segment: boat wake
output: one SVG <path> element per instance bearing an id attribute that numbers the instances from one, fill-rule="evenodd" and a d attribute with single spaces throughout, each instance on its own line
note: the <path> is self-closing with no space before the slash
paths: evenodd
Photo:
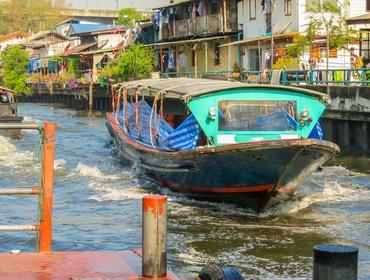
<path id="1" fill-rule="evenodd" d="M 276 208 L 266 212 L 262 215 L 274 215 L 295 213 L 308 208 L 314 205 L 320 205 L 325 207 L 339 203 L 356 202 L 365 202 L 370 200 L 370 187 L 362 185 L 362 181 L 369 180 L 367 179 L 362 180 L 362 177 L 369 178 L 369 175 L 359 173 L 355 173 L 341 166 L 334 166 L 332 167 L 325 167 L 323 171 L 312 174 L 306 181 L 294 199 L 285 203 L 280 204 Z M 360 183 L 355 183 L 357 178 Z"/>
<path id="2" fill-rule="evenodd" d="M 116 201 L 132 199 L 141 199 L 143 195 L 148 194 L 149 181 L 136 175 L 132 170 L 126 169 L 122 170 L 120 173 L 112 174 L 108 174 L 95 166 L 89 166 L 79 162 L 75 170 L 75 175 L 79 177 L 81 176 L 90 178 L 88 185 L 90 190 L 95 193 L 87 198 L 90 200 L 94 200 L 99 202 L 106 201 Z"/>

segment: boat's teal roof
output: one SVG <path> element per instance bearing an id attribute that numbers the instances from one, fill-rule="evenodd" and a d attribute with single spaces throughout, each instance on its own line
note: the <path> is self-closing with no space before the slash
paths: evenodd
<path id="1" fill-rule="evenodd" d="M 167 98 L 180 98 L 186 101 L 198 96 L 204 95 L 221 91 L 233 89 L 278 89 L 286 90 L 296 92 L 315 97 L 327 103 L 329 99 L 326 94 L 302 88 L 279 85 L 259 84 L 250 84 L 234 81 L 226 81 L 207 79 L 179 78 L 170 78 L 166 79 L 146 79 L 121 83 L 116 85 L 116 88 L 119 87 L 134 89 L 139 87 L 143 89 L 143 93 L 147 95 L 152 95 L 158 92 L 162 92 Z"/>

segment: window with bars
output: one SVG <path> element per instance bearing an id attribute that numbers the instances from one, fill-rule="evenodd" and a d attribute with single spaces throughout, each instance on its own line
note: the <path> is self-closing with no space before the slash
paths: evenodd
<path id="1" fill-rule="evenodd" d="M 250 20 L 252 20 L 256 19 L 256 0 L 249 0 L 249 14 Z"/>
<path id="2" fill-rule="evenodd" d="M 364 30 L 363 28 L 360 32 L 361 43 L 360 44 L 360 53 L 363 58 L 370 59 L 370 29 Z"/>
<path id="3" fill-rule="evenodd" d="M 286 16 L 290 16 L 291 14 L 291 0 L 284 0 L 284 15 Z"/>
<path id="4" fill-rule="evenodd" d="M 214 61 L 214 65 L 220 65 L 220 45 L 219 43 L 215 43 L 214 46 L 214 56 L 215 54 Z"/>

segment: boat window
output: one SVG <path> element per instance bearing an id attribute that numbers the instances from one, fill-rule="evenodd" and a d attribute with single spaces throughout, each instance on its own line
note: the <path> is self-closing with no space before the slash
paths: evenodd
<path id="1" fill-rule="evenodd" d="M 218 123 L 219 131 L 296 131 L 295 113 L 297 109 L 296 108 L 296 101 L 288 100 L 239 100 L 224 100 L 219 102 Z"/>

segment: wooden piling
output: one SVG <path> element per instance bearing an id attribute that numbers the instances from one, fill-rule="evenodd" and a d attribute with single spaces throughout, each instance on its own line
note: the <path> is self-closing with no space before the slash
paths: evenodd
<path id="1" fill-rule="evenodd" d="M 88 109 L 91 110 L 93 109 L 93 83 L 91 80 L 89 88 L 89 100 Z"/>

